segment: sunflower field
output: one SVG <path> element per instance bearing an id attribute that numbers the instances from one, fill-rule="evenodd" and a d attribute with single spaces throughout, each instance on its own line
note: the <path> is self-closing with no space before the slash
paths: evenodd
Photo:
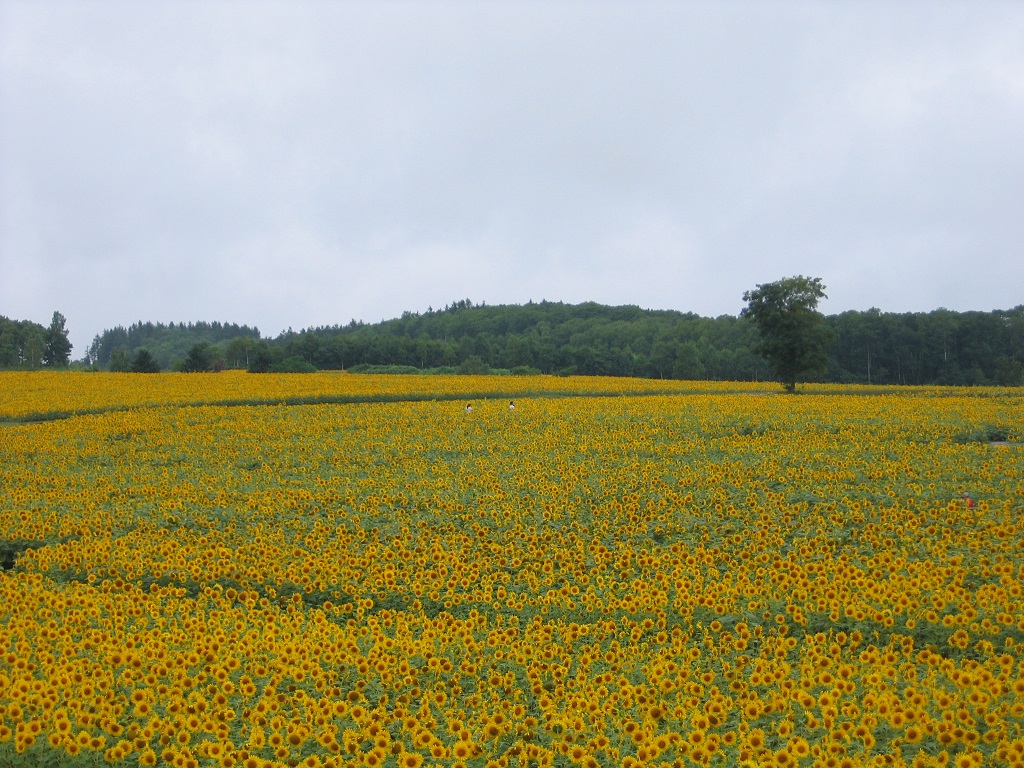
<path id="1" fill-rule="evenodd" d="M 457 768 L 704 766 L 1024 766 L 1024 392 L 1018 389 L 809 388 L 797 396 L 777 395 L 777 385 L 538 377 L 64 373 L 0 373 L 0 765 Z"/>

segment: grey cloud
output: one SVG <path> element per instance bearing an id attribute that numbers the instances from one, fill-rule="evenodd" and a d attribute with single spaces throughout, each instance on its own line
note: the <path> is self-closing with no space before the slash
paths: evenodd
<path id="1" fill-rule="evenodd" d="M 468 3 L 36 3 L 0 0 L 0 269 L 0 313 L 45 321 L 55 307 L 67 314 L 78 354 L 94 332 L 136 320 L 221 319 L 253 324 L 272 334 L 289 327 L 383 318 L 468 296 L 491 304 L 544 299 L 636 304 L 716 315 L 739 312 L 743 289 L 791 273 L 822 275 L 830 290 L 826 311 L 878 306 L 885 310 L 986 309 L 1021 304 L 1020 201 L 1024 194 L 1024 9 L 1013 3 Z"/>

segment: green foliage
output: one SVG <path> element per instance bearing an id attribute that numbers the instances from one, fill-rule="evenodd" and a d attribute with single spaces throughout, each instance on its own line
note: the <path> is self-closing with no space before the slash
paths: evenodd
<path id="1" fill-rule="evenodd" d="M 127 349 L 130 359 L 141 348 L 148 349 L 162 369 L 167 370 L 176 367 L 176 363 L 181 362 L 196 343 L 203 342 L 215 347 L 224 346 L 225 352 L 216 351 L 214 358 L 223 358 L 229 367 L 242 368 L 247 366 L 246 356 L 259 339 L 259 331 L 255 328 L 230 323 L 208 322 L 166 324 L 146 322 L 138 322 L 126 328 L 119 326 L 104 331 L 95 337 L 85 354 L 85 361 L 92 366 L 109 367 L 114 350 L 123 345 Z"/>
<path id="2" fill-rule="evenodd" d="M 532 370 L 547 374 L 632 376 L 654 378 L 760 381 L 770 377 L 772 368 L 754 349 L 759 338 L 756 325 L 733 315 L 707 318 L 675 311 L 606 306 L 590 303 L 575 305 L 545 302 L 516 306 L 486 306 L 459 302 L 445 310 L 414 313 L 373 325 L 358 323 L 286 333 L 269 342 L 275 361 L 296 354 L 322 370 L 367 370 L 364 366 L 401 366 L 422 372 L 456 369 L 472 357 L 479 357 L 492 372 Z M 840 383 L 903 384 L 1018 384 L 1024 365 L 1024 308 L 1006 311 L 955 313 L 943 309 L 928 313 L 889 314 L 875 309 L 824 317 L 826 366 L 819 380 Z"/>
<path id="3" fill-rule="evenodd" d="M 65 326 L 66 319 L 59 311 L 54 311 L 50 326 L 46 331 L 44 339 L 43 362 L 48 367 L 65 367 L 69 364 L 72 345 L 68 337 L 68 332 Z"/>
<path id="4" fill-rule="evenodd" d="M 318 369 L 314 366 L 298 356 L 291 356 L 270 366 L 269 371 L 276 373 L 315 373 Z"/>
<path id="5" fill-rule="evenodd" d="M 202 372 L 211 370 L 214 362 L 214 355 L 210 345 L 206 342 L 199 342 L 191 347 L 181 364 L 180 370 L 187 373 L 192 372 Z"/>
<path id="6" fill-rule="evenodd" d="M 822 314 L 816 310 L 819 299 L 826 297 L 820 278 L 798 276 L 756 286 L 755 290 L 745 292 L 743 298 L 748 304 L 740 315 L 752 319 L 757 327 L 761 341 L 755 348 L 772 366 L 787 392 L 794 392 L 797 381 L 809 376 L 820 375 L 827 369 L 827 348 L 832 336 Z"/>
<path id="7" fill-rule="evenodd" d="M 273 353 L 282 357 L 298 355 L 322 370 L 366 370 L 363 366 L 408 366 L 420 371 L 459 370 L 463 363 L 480 372 L 550 373 L 671 378 L 681 343 L 690 342 L 687 371 L 702 370 L 708 379 L 762 379 L 766 371 L 762 362 L 748 349 L 754 332 L 737 318 L 725 316 L 714 320 L 674 311 L 648 310 L 633 306 L 612 307 L 591 303 L 575 305 L 545 302 L 514 306 L 473 305 L 464 299 L 442 310 L 403 314 L 401 318 L 370 325 L 353 322 L 348 325 L 287 332 L 271 342 Z"/>
<path id="8" fill-rule="evenodd" d="M 237 369 L 248 368 L 250 364 L 250 359 L 252 354 L 258 343 L 256 338 L 249 336 L 236 336 L 227 343 L 225 350 L 225 358 L 227 367 Z"/>
<path id="9" fill-rule="evenodd" d="M 349 369 L 349 373 L 380 374 L 403 375 L 425 373 L 414 366 L 400 365 L 378 365 L 360 364 Z"/>
<path id="10" fill-rule="evenodd" d="M 10 570 L 15 567 L 19 555 L 23 552 L 30 549 L 46 545 L 46 541 L 40 541 L 20 539 L 14 540 L 0 540 L 0 569 L 5 571 Z"/>
<path id="11" fill-rule="evenodd" d="M 131 372 L 140 373 L 158 373 L 160 370 L 160 366 L 147 348 L 141 348 L 136 353 L 130 367 Z"/>
<path id="12" fill-rule="evenodd" d="M 0 368 L 13 369 L 37 369 L 44 363 L 46 329 L 39 324 L 28 321 L 14 321 L 0 315 Z"/>
<path id="13" fill-rule="evenodd" d="M 705 378 L 706 369 L 702 361 L 699 348 L 693 341 L 688 341 L 680 345 L 675 355 L 672 367 L 672 378 L 687 380 L 699 380 Z"/>
<path id="14" fill-rule="evenodd" d="M 1002 386 L 1019 386 L 1024 385 L 1024 362 L 1013 358 L 1008 355 L 1001 355 L 995 359 L 993 380 L 996 384 Z"/>
<path id="15" fill-rule="evenodd" d="M 462 375 L 485 375 L 490 372 L 490 368 L 478 355 L 472 355 L 461 363 L 458 367 L 457 372 Z"/>
<path id="16" fill-rule="evenodd" d="M 1015 430 L 1007 426 L 990 424 L 983 424 L 973 429 L 955 434 L 952 441 L 959 444 L 976 443 L 1002 442 L 1015 441 L 1021 435 L 1022 430 Z"/>
<path id="17" fill-rule="evenodd" d="M 109 364 L 109 370 L 112 372 L 129 372 L 131 369 L 131 360 L 128 348 L 124 344 L 114 349 L 110 357 Z"/>
<path id="18" fill-rule="evenodd" d="M 251 373 L 269 373 L 274 360 L 269 347 L 266 341 L 259 341 L 251 351 L 250 360 L 247 370 Z"/>
<path id="19" fill-rule="evenodd" d="M 927 384 L 1020 386 L 1024 379 L 1024 304 L 1009 310 L 959 313 L 941 309 L 926 313 L 884 313 L 875 308 L 862 312 L 849 311 L 826 319 L 836 335 L 829 348 L 829 380 L 839 382 L 922 385 Z"/>
<path id="20" fill-rule="evenodd" d="M 403 313 L 401 317 L 375 324 L 359 323 L 286 332 L 271 340 L 261 340 L 256 329 L 221 323 L 142 324 L 102 332 L 86 352 L 85 363 L 127 371 L 139 348 L 148 348 L 163 370 L 175 367 L 198 341 L 207 342 L 226 367 L 266 373 L 287 358 L 297 357 L 316 369 L 385 372 L 452 373 L 475 357 L 492 373 L 632 376 L 663 379 L 760 381 L 770 377 L 772 368 L 757 352 L 758 326 L 736 316 L 705 318 L 689 313 L 587 303 L 577 305 L 549 302 L 502 306 L 475 305 L 462 299 L 440 310 Z M 877 309 L 847 312 L 823 318 L 832 338 L 824 346 L 828 365 L 819 380 L 838 383 L 987 385 L 1018 386 L 1024 383 L 1024 305 L 1008 310 L 957 313 L 942 309 L 927 313 L 886 314 Z M 31 323 L 15 324 L 0 317 L 0 367 L 31 368 L 41 366 L 45 328 Z M 113 361 L 115 350 L 122 345 L 129 356 Z"/>

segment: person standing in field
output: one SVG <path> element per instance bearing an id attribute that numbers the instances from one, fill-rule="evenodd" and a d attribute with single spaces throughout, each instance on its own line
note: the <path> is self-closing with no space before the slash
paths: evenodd
<path id="1" fill-rule="evenodd" d="M 510 411 L 515 410 L 516 407 L 514 401 L 510 401 L 509 408 Z"/>
<path id="2" fill-rule="evenodd" d="M 465 408 L 465 412 L 468 414 L 473 412 L 473 408 L 471 404 L 467 404 Z"/>
<path id="3" fill-rule="evenodd" d="M 962 498 L 967 509 L 971 509 L 975 508 L 975 502 L 969 493 L 965 491 L 962 494 Z"/>

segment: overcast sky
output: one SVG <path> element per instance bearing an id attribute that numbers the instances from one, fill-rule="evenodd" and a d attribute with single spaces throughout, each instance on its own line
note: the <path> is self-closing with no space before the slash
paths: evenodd
<path id="1" fill-rule="evenodd" d="M 97 332 L 138 321 L 224 321 L 257 326 L 264 336 L 355 319 L 373 322 L 467 298 L 493 305 L 545 300 L 674 309 L 712 316 L 740 313 L 744 290 L 793 274 L 821 277 L 827 288 L 826 314 L 873 307 L 892 312 L 1009 309 L 1024 301 L 1024 2 L 488 2 L 199 2 L 0 0 L 0 315 L 48 324 L 54 309 L 64 313 L 77 360 Z"/>

